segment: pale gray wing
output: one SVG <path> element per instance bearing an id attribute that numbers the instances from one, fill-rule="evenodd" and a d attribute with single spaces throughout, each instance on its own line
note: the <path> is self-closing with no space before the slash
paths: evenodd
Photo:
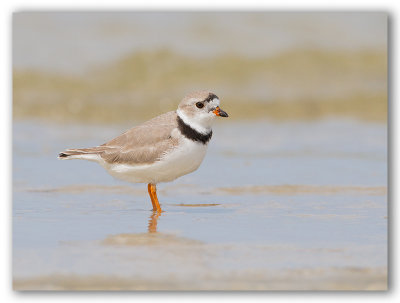
<path id="1" fill-rule="evenodd" d="M 178 140 L 172 137 L 171 133 L 177 126 L 177 116 L 176 112 L 169 112 L 152 119 L 127 131 L 114 139 L 98 147 L 99 148 L 103 149 L 100 154 L 103 159 L 109 163 L 149 164 L 154 162 L 160 159 L 164 153 L 173 148 L 178 144 Z"/>

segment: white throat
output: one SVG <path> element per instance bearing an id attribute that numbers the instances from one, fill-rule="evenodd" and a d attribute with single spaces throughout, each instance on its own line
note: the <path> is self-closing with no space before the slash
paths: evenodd
<path id="1" fill-rule="evenodd" d="M 182 120 L 185 124 L 189 125 L 189 126 L 197 131 L 202 134 L 208 134 L 211 130 L 211 126 L 207 127 L 203 126 L 200 122 L 202 122 L 192 118 L 190 118 L 186 115 L 178 108 L 177 110 L 177 114 Z"/>

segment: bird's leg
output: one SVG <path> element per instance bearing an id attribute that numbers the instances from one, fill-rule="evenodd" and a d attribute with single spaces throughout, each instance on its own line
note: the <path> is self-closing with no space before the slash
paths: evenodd
<path id="1" fill-rule="evenodd" d="M 152 184 L 149 183 L 148 186 L 148 192 L 151 199 L 152 205 L 153 207 L 153 211 L 157 210 L 156 209 L 156 207 L 152 193 Z"/>
<path id="2" fill-rule="evenodd" d="M 155 209 L 153 205 L 153 210 L 157 210 L 155 211 L 160 212 L 162 211 L 159 203 L 156 191 L 156 186 L 155 184 L 151 184 L 151 188 L 152 194 L 154 201 L 155 207 Z"/>
<path id="3" fill-rule="evenodd" d="M 156 185 L 151 183 L 149 183 L 148 186 L 148 190 L 151 200 L 153 207 L 153 211 L 161 212 L 162 211 L 157 197 L 156 190 Z"/>

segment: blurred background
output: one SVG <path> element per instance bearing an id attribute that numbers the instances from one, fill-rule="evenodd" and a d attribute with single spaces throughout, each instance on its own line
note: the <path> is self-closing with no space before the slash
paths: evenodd
<path id="1" fill-rule="evenodd" d="M 57 121 L 74 121 L 107 123 L 146 119 L 163 111 L 174 110 L 185 93 L 198 89 L 207 89 L 215 92 L 229 110 L 232 119 L 310 119 L 330 116 L 351 117 L 382 122 L 386 122 L 387 102 L 387 16 L 383 13 L 311 13 L 247 12 L 125 12 L 102 13 L 78 12 L 21 12 L 15 14 L 13 20 L 13 58 L 14 118 L 36 118 Z"/>
<path id="2" fill-rule="evenodd" d="M 13 17 L 13 283 L 15 290 L 160 290 L 387 290 L 387 14 L 378 12 L 290 12 L 49 12 L 16 12 Z M 200 89 L 210 90 L 220 97 L 222 107 L 230 116 L 216 121 L 206 157 L 198 170 L 172 182 L 158 185 L 160 203 L 165 211 L 159 216 L 153 214 L 145 185 L 125 183 L 114 179 L 95 163 L 86 161 L 58 161 L 57 154 L 65 149 L 100 145 L 137 124 L 176 107 L 186 93 Z"/>

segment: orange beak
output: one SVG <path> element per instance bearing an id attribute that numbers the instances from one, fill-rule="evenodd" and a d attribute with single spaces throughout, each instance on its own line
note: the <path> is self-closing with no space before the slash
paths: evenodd
<path id="1" fill-rule="evenodd" d="M 217 116 L 224 117 L 228 117 L 228 114 L 217 106 L 215 110 L 212 112 Z"/>

